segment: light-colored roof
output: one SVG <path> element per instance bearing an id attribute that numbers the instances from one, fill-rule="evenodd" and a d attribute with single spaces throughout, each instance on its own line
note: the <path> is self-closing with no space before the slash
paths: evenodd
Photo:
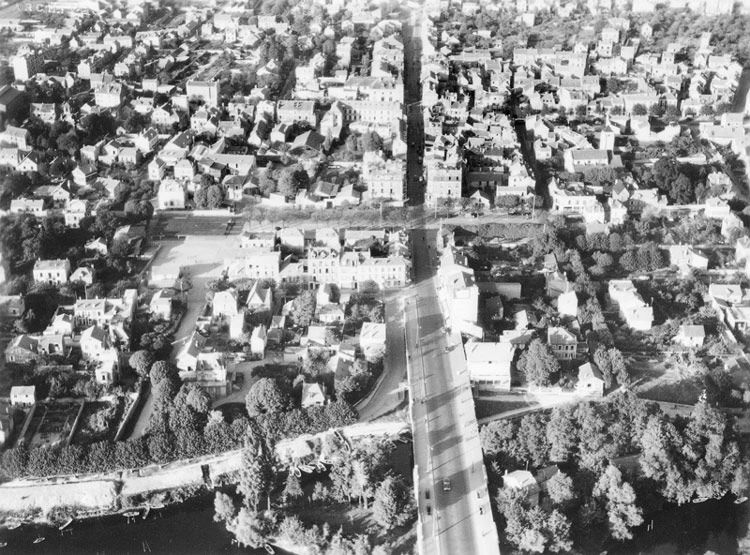
<path id="1" fill-rule="evenodd" d="M 13 386 L 10 393 L 12 397 L 29 397 L 27 396 L 35 397 L 35 386 L 30 385 L 28 386 Z"/>
<path id="2" fill-rule="evenodd" d="M 487 342 L 469 341 L 464 346 L 467 362 L 500 363 L 508 363 L 512 360 L 515 349 L 515 346 L 509 342 Z"/>
<path id="3" fill-rule="evenodd" d="M 361 329 L 360 336 L 360 341 L 385 343 L 386 335 L 386 326 L 384 323 L 364 322 Z"/>
<path id="4" fill-rule="evenodd" d="M 324 404 L 326 399 L 325 393 L 322 387 L 319 383 L 303 383 L 302 388 L 302 393 L 301 402 L 303 406 L 313 404 Z"/>
<path id="5" fill-rule="evenodd" d="M 700 338 L 705 337 L 705 329 L 703 325 L 681 325 L 679 331 L 679 335 L 683 337 Z"/>

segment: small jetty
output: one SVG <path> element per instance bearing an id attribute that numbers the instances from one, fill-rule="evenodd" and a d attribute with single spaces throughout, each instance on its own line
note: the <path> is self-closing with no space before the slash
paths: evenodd
<path id="1" fill-rule="evenodd" d="M 71 525 L 69 524 L 72 524 L 74 520 L 72 517 L 70 517 L 61 525 L 58 528 L 59 531 L 63 531 Z"/>
<path id="2" fill-rule="evenodd" d="M 150 513 L 151 507 L 150 505 L 147 505 L 143 514 L 142 517 L 143 520 L 147 519 Z"/>

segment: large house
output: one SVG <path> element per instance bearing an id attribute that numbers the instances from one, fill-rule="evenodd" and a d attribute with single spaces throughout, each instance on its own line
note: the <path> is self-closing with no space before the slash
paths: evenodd
<path id="1" fill-rule="evenodd" d="M 157 195 L 157 205 L 160 210 L 171 210 L 184 209 L 186 201 L 186 192 L 183 184 L 175 180 L 165 180 L 160 183 Z"/>
<path id="2" fill-rule="evenodd" d="M 472 386 L 478 388 L 488 388 L 509 391 L 511 387 L 511 370 L 516 347 L 511 342 L 490 342 L 468 341 L 464 346 L 468 371 Z"/>
<path id="3" fill-rule="evenodd" d="M 71 268 L 70 263 L 68 259 L 55 259 L 53 260 L 37 260 L 33 269 L 33 276 L 35 283 L 46 283 L 59 285 L 67 283 Z"/>
<path id="4" fill-rule="evenodd" d="M 577 354 L 577 339 L 575 335 L 564 328 L 560 327 L 549 327 L 547 331 L 547 343 L 553 354 L 559 360 L 571 360 L 575 358 Z"/>
<path id="5" fill-rule="evenodd" d="M 645 302 L 641 296 L 637 291 L 632 281 L 626 280 L 610 280 L 608 290 L 610 298 L 618 305 L 620 315 L 625 321 L 628 326 L 635 330 L 643 331 L 647 331 L 651 329 L 653 321 L 653 308 Z"/>

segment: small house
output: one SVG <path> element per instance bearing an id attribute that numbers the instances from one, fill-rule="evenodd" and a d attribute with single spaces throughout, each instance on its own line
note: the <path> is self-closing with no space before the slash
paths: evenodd
<path id="1" fill-rule="evenodd" d="M 693 348 L 699 348 L 703 346 L 705 338 L 705 329 L 703 325 L 681 325 L 674 339 L 674 342 L 684 347 Z"/>
<path id="2" fill-rule="evenodd" d="M 69 279 L 71 283 L 77 282 L 81 282 L 87 285 L 93 284 L 94 278 L 94 271 L 91 267 L 87 266 L 81 266 L 72 272 Z"/>
<path id="3" fill-rule="evenodd" d="M 511 472 L 506 472 L 503 476 L 503 489 L 509 492 L 513 496 L 519 498 L 525 498 L 529 504 L 536 506 L 539 500 L 539 495 L 540 489 L 533 474 L 526 470 L 516 470 Z"/>
<path id="4" fill-rule="evenodd" d="M 359 345 L 366 358 L 369 360 L 382 356 L 385 350 L 386 334 L 386 326 L 384 323 L 364 322 L 360 332 Z"/>
<path id="5" fill-rule="evenodd" d="M 255 327 L 252 332 L 250 342 L 251 353 L 260 356 L 264 356 L 267 343 L 267 331 L 265 325 L 262 324 Z"/>
<path id="6" fill-rule="evenodd" d="M 153 296 L 149 304 L 149 310 L 152 318 L 160 320 L 169 321 L 172 316 L 172 306 L 174 296 L 172 290 L 164 289 L 159 289 Z"/>
<path id="7" fill-rule="evenodd" d="M 327 397 L 324 386 L 318 383 L 302 383 L 302 391 L 301 404 L 303 408 L 314 406 L 324 406 L 327 402 Z"/>
<path id="8" fill-rule="evenodd" d="M 18 406 L 27 407 L 36 403 L 36 393 L 35 386 L 32 385 L 28 386 L 12 386 L 10 393 L 10 401 L 12 406 Z"/>
<path id="9" fill-rule="evenodd" d="M 576 390 L 580 395 L 600 397 L 604 394 L 605 384 L 603 377 L 599 369 L 591 363 L 587 362 L 578 368 L 578 381 L 576 386 Z"/>
<path id="10" fill-rule="evenodd" d="M 238 309 L 237 292 L 233 289 L 227 289 L 229 290 L 219 291 L 214 294 L 212 305 L 212 315 L 214 318 L 221 317 L 231 317 L 235 315 L 239 312 Z"/>

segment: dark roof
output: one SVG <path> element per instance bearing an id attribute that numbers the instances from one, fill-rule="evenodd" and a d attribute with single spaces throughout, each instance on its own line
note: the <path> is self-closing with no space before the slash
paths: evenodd
<path id="1" fill-rule="evenodd" d="M 303 149 L 307 149 L 320 150 L 325 140 L 323 136 L 313 130 L 309 130 L 295 138 L 292 145 L 292 150 Z"/>
<path id="2" fill-rule="evenodd" d="M 23 94 L 22 92 L 9 85 L 4 85 L 0 90 L 0 105 L 4 105 L 6 106 L 14 102 L 20 98 Z"/>

